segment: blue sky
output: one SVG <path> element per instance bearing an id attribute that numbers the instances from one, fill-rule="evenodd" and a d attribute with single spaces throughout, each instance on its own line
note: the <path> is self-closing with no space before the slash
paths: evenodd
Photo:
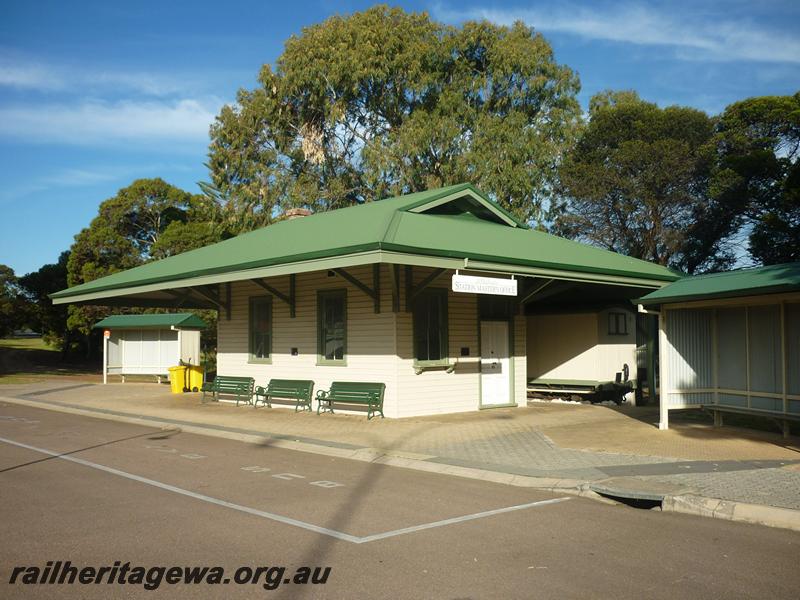
<path id="1" fill-rule="evenodd" d="M 21 275 L 53 261 L 72 244 L 73 236 L 95 216 L 98 204 L 137 178 L 158 176 L 187 190 L 197 191 L 196 182 L 206 179 L 205 161 L 209 125 L 224 103 L 233 101 L 237 88 L 253 86 L 260 66 L 279 57 L 285 39 L 332 14 L 348 13 L 372 5 L 368 2 L 288 2 L 220 1 L 124 2 L 8 0 L 0 24 L 0 259 Z M 580 97 L 585 108 L 591 94 L 603 89 L 636 89 L 643 98 L 663 105 L 683 104 L 717 114 L 729 103 L 749 96 L 794 93 L 800 86 L 800 3 L 787 1 L 661 2 L 436 0 L 398 3 L 409 10 L 427 10 L 434 18 L 456 24 L 467 19 L 486 19 L 507 24 L 520 19 L 544 34 L 554 48 L 557 60 L 578 71 L 583 87 Z"/>

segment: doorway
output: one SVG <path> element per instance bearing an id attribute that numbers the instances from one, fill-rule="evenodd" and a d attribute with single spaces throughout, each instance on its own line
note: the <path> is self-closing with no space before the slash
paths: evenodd
<path id="1" fill-rule="evenodd" d="M 498 321 L 482 320 L 480 324 L 481 358 L 480 362 L 481 408 L 496 406 L 507 406 L 512 403 L 511 394 L 511 369 L 509 327 L 509 321 Z"/>

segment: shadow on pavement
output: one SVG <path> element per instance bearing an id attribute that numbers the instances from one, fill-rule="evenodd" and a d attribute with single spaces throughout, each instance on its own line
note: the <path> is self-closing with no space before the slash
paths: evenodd
<path id="1" fill-rule="evenodd" d="M 108 441 L 78 449 L 54 455 L 8 467 L 0 470 L 0 474 L 25 467 L 55 459 L 65 456 L 73 455 L 82 452 L 134 439 L 146 437 L 152 440 L 158 440 L 167 439 L 173 435 L 180 433 L 180 429 L 172 430 L 156 430 Z"/>

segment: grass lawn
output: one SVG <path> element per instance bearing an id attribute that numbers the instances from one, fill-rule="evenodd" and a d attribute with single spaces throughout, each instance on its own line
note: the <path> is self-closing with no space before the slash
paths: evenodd
<path id="1" fill-rule="evenodd" d="M 87 361 L 82 361 L 74 359 L 62 360 L 60 351 L 49 346 L 40 338 L 5 338 L 0 340 L 0 384 L 18 384 L 31 383 L 58 376 L 97 376 L 100 372 L 99 360 Z"/>

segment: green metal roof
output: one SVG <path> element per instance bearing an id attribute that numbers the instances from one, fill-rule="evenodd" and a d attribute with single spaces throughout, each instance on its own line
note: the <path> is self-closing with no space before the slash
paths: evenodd
<path id="1" fill-rule="evenodd" d="M 683 278 L 641 298 L 639 302 L 645 305 L 660 304 L 710 299 L 748 296 L 796 291 L 800 290 L 800 262 L 703 275 Z"/>
<path id="2" fill-rule="evenodd" d="M 171 313 L 169 314 L 149 314 L 127 315 L 113 315 L 105 318 L 95 324 L 93 328 L 114 329 L 130 329 L 163 328 L 173 327 L 180 328 L 191 328 L 195 329 L 208 327 L 205 322 L 193 313 Z"/>
<path id="3" fill-rule="evenodd" d="M 459 184 L 280 222 L 212 245 L 146 264 L 55 293 L 50 297 L 56 300 L 87 294 L 153 284 L 174 283 L 191 278 L 347 255 L 374 250 L 406 252 L 424 256 L 465 258 L 500 263 L 653 280 L 659 282 L 674 281 L 678 276 L 667 268 L 533 230 L 527 228 L 469 184 Z M 443 204 L 448 198 L 461 203 L 458 214 L 450 214 Z M 475 205 L 464 207 L 465 196 Z"/>

